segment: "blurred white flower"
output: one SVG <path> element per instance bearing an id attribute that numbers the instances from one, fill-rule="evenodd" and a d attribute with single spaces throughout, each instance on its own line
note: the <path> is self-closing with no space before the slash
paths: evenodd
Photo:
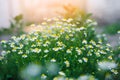
<path id="1" fill-rule="evenodd" d="M 117 64 L 115 62 L 111 62 L 103 61 L 104 62 L 99 62 L 98 64 L 99 68 L 105 70 L 109 70 L 117 67 Z"/>
<path id="2" fill-rule="evenodd" d="M 87 42 L 88 41 L 84 40 L 83 39 L 82 44 L 87 44 Z"/>
<path id="3" fill-rule="evenodd" d="M 62 70 L 61 72 L 60 70 L 59 75 L 64 76 L 66 76 L 64 72 Z"/>
<path id="4" fill-rule="evenodd" d="M 25 54 L 22 55 L 23 58 L 27 58 L 27 55 Z"/>
<path id="5" fill-rule="evenodd" d="M 56 47 L 52 49 L 55 51 L 58 51 L 59 49 L 60 48 Z"/>
<path id="6" fill-rule="evenodd" d="M 22 49 L 24 45 L 22 44 L 21 43 L 18 49 Z"/>
<path id="7" fill-rule="evenodd" d="M 56 75 L 58 73 L 59 69 L 58 65 L 54 63 L 48 63 L 47 66 L 48 73 L 52 75 Z"/>
<path id="8" fill-rule="evenodd" d="M 86 62 L 88 61 L 88 58 L 83 57 L 83 61 Z"/>
<path id="9" fill-rule="evenodd" d="M 59 76 L 57 77 L 56 77 L 52 80 L 69 80 L 67 79 L 63 76 Z"/>
<path id="10" fill-rule="evenodd" d="M 32 52 L 39 53 L 41 52 L 41 49 L 37 48 L 33 49 L 32 48 Z"/>
<path id="11" fill-rule="evenodd" d="M 42 74 L 41 77 L 41 79 L 45 80 L 47 77 L 45 74 Z"/>
<path id="12" fill-rule="evenodd" d="M 80 27 L 80 30 L 84 30 L 86 28 L 84 27 Z"/>
<path id="13" fill-rule="evenodd" d="M 23 40 L 24 40 L 26 36 L 25 34 L 24 34 L 19 37 Z"/>
<path id="14" fill-rule="evenodd" d="M 39 75 L 40 73 L 41 75 L 41 66 L 40 66 L 36 64 L 31 64 L 27 66 L 21 73 L 21 75 L 23 78 L 28 80 L 29 78 L 33 78 Z"/>
<path id="15" fill-rule="evenodd" d="M 95 76 L 89 75 L 84 75 L 80 76 L 77 80 L 97 80 L 93 77 Z"/>
<path id="16" fill-rule="evenodd" d="M 6 40 L 2 40 L 1 43 L 3 44 L 7 42 Z"/>
<path id="17" fill-rule="evenodd" d="M 92 19 L 88 19 L 87 18 L 86 23 L 90 23 L 94 21 L 90 20 Z"/>
<path id="18" fill-rule="evenodd" d="M 53 58 L 52 60 L 51 58 L 51 62 L 55 62 L 57 61 Z"/>
<path id="19" fill-rule="evenodd" d="M 66 53 L 72 53 L 71 49 L 67 49 Z"/>
<path id="20" fill-rule="evenodd" d="M 69 61 L 67 59 L 64 63 L 66 64 L 66 67 L 69 67 L 70 65 Z"/>
<path id="21" fill-rule="evenodd" d="M 15 47 L 15 43 L 11 42 L 13 43 L 10 43 L 10 47 L 12 48 Z"/>
<path id="22" fill-rule="evenodd" d="M 113 70 L 110 71 L 114 73 L 114 74 L 118 74 L 118 70 L 111 69 Z"/>
<path id="23" fill-rule="evenodd" d="M 82 54 L 82 51 L 78 48 L 76 46 L 76 51 L 78 54 L 78 55 Z"/>
<path id="24" fill-rule="evenodd" d="M 80 63 L 84 62 L 80 59 L 77 61 Z"/>
<path id="25" fill-rule="evenodd" d="M 48 53 L 49 51 L 50 50 L 46 49 L 45 48 L 44 53 Z"/>
<path id="26" fill-rule="evenodd" d="M 6 54 L 6 51 L 2 51 L 1 54 L 3 56 L 7 55 Z"/>
<path id="27" fill-rule="evenodd" d="M 17 53 L 19 54 L 23 54 L 23 51 L 21 50 Z"/>
<path id="28" fill-rule="evenodd" d="M 118 34 L 120 34 L 120 30 L 119 29 Z"/>

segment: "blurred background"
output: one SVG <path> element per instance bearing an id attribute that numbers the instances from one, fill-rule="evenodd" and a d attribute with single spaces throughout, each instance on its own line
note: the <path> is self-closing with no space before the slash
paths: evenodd
<path id="1" fill-rule="evenodd" d="M 120 1 L 118 0 L 108 0 L 110 1 L 106 0 L 96 0 L 98 1 L 94 0 L 33 0 L 35 1 L 31 0 L 0 0 L 0 14 L 1 12 L 0 19 L 0 27 L 8 27 L 10 24 L 10 20 L 14 17 L 20 14 L 23 14 L 24 18 L 25 21 L 36 22 L 38 22 L 42 20 L 42 18 L 46 17 L 48 18 L 60 15 L 57 13 L 59 12 L 63 12 L 61 13 L 65 12 L 63 8 L 63 5 L 67 5 L 70 4 L 70 5 L 78 7 L 81 10 L 83 10 L 87 12 L 88 13 L 92 13 L 94 18 L 100 23 L 110 23 L 115 22 L 119 20 L 120 20 L 120 4 L 119 6 Z"/>
<path id="2" fill-rule="evenodd" d="M 5 33 L 14 32 L 20 32 L 17 30 L 21 30 L 17 28 L 13 31 L 12 31 L 15 26 L 16 28 L 16 25 L 22 26 L 21 20 L 26 23 L 38 23 L 42 22 L 43 18 L 50 18 L 63 15 L 66 14 L 67 11 L 65 10 L 67 5 L 68 12 L 72 14 L 74 12 L 74 8 L 78 8 L 81 11 L 85 13 L 92 13 L 92 18 L 96 20 L 98 23 L 98 27 L 96 28 L 96 32 L 101 33 L 109 33 L 107 37 L 108 37 L 109 43 L 110 41 L 113 46 L 118 43 L 115 41 L 118 36 L 119 35 L 115 35 L 116 34 L 119 29 L 120 31 L 119 21 L 120 23 L 120 4 L 119 6 L 120 0 L 84 0 L 0 0 L 0 34 L 4 34 L 5 36 Z M 0 40 L 5 38 L 6 40 L 6 37 L 2 36 L 1 35 Z M 113 35 L 108 36 L 110 35 L 109 34 L 115 34 Z M 11 28 L 13 29 L 10 30 L 10 28 Z M 8 36 L 7 38 L 9 38 Z M 9 28 L 9 31 L 8 29 Z"/>

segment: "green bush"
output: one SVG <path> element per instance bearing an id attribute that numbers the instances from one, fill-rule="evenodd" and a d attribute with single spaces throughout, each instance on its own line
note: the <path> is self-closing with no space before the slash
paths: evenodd
<path id="1" fill-rule="evenodd" d="M 106 25 L 104 32 L 108 34 L 115 35 L 113 34 L 117 34 L 117 33 L 120 29 L 120 23 L 113 23 L 115 24 L 111 24 L 107 26 Z"/>
<path id="2" fill-rule="evenodd" d="M 25 24 L 23 20 L 23 15 L 21 14 L 16 16 L 10 21 L 10 25 L 9 28 L 1 28 L 0 31 L 0 35 L 7 34 L 14 34 L 19 35 L 25 32 L 23 32 L 23 26 L 24 28 Z"/>
<path id="3" fill-rule="evenodd" d="M 58 21 L 58 19 L 55 19 L 54 24 L 49 24 L 45 23 L 45 22 L 38 26 L 43 26 L 44 28 L 45 29 L 40 32 L 35 32 L 27 34 L 22 35 L 18 37 L 13 36 L 9 41 L 4 41 L 4 39 L 1 43 L 3 50 L 1 54 L 2 54 L 0 63 L 1 64 L 0 69 L 2 70 L 0 73 L 1 74 L 0 78 L 5 80 L 10 79 L 19 80 L 23 79 L 32 80 L 41 80 L 39 79 L 48 80 L 52 80 L 54 77 L 54 80 L 58 80 L 59 76 L 77 78 L 81 75 L 92 75 L 101 80 L 107 79 L 106 78 L 106 74 L 108 78 L 108 76 L 116 65 L 112 59 L 112 51 L 109 45 L 104 43 L 103 43 L 102 39 L 98 38 L 96 34 L 95 33 L 93 25 L 89 25 L 93 23 L 86 23 L 87 25 L 86 27 L 82 26 L 79 28 L 74 24 L 73 24 L 69 21 L 70 19 L 62 21 Z M 49 18 L 48 22 L 51 21 Z M 106 68 L 105 69 L 105 70 L 102 69 Z"/>

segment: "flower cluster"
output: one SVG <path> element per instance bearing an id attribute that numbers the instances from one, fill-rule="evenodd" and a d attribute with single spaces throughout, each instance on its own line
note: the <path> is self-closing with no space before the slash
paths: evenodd
<path id="1" fill-rule="evenodd" d="M 53 70 L 50 69 L 50 71 L 49 68 L 42 69 L 45 71 L 41 75 L 42 78 L 47 78 L 47 80 L 49 80 L 49 78 L 54 78 L 52 77 L 48 77 L 50 76 L 60 75 L 68 77 L 79 77 L 79 75 L 84 74 L 90 74 L 96 76 L 99 71 L 101 71 L 102 70 L 98 67 L 97 67 L 101 61 L 105 60 L 106 61 L 112 61 L 112 56 L 111 54 L 112 52 L 109 45 L 108 44 L 104 44 L 102 40 L 95 35 L 95 33 L 94 28 L 90 26 L 84 27 L 79 27 L 79 28 L 74 24 L 73 24 L 69 22 L 73 20 L 71 19 L 65 20 L 67 19 L 61 19 L 63 20 L 59 22 L 58 19 L 55 18 L 53 19 L 57 21 L 53 24 L 48 24 L 45 22 L 41 24 L 44 27 L 46 27 L 45 30 L 44 30 L 40 32 L 34 32 L 27 34 L 22 35 L 18 37 L 13 36 L 9 41 L 3 41 L 1 42 L 3 49 L 2 53 L 2 57 L 0 59 L 4 65 L 14 65 L 15 67 L 18 71 L 23 67 L 31 63 L 34 63 L 42 65 L 46 65 L 49 63 L 54 63 L 58 65 L 59 66 L 59 70 L 53 75 L 52 75 L 48 72 Z M 12 77 L 14 69 L 9 69 L 8 67 L 10 66 L 7 66 L 7 69 L 11 70 L 9 73 Z M 50 22 L 51 20 L 52 19 L 48 19 L 47 22 Z M 56 78 L 53 80 L 57 80 Z M 14 76 L 16 74 L 15 72 Z"/>

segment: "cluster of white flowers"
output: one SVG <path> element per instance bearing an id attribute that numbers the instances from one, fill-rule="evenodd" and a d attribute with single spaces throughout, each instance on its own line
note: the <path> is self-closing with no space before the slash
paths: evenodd
<path id="1" fill-rule="evenodd" d="M 13 36 L 11 41 L 8 42 L 8 44 L 10 48 L 11 49 L 6 52 L 11 52 L 21 54 L 23 58 L 27 58 L 27 55 L 32 52 L 33 53 L 41 53 L 43 50 L 44 53 L 48 53 L 52 50 L 56 52 L 64 50 L 66 50 L 66 53 L 73 53 L 73 48 L 67 48 L 74 42 L 75 42 L 77 36 L 79 39 L 80 35 L 75 34 L 78 33 L 79 31 L 79 33 L 83 32 L 85 37 L 86 35 L 87 37 L 87 33 L 84 31 L 88 28 L 83 27 L 77 28 L 72 27 L 68 24 L 72 24 L 69 22 L 73 20 L 71 19 L 67 19 L 69 20 L 63 19 L 62 19 L 64 22 L 63 21 L 64 25 L 66 20 L 68 22 L 65 26 L 61 24 L 62 26 L 61 28 L 57 28 L 55 27 L 51 29 L 46 30 L 48 31 L 47 33 L 45 29 L 45 35 L 42 31 L 42 34 L 38 32 L 31 33 L 27 35 L 28 34 L 24 35 L 26 34 L 19 36 L 21 37 L 17 37 Z M 106 50 L 105 52 L 104 50 L 102 50 L 103 48 L 101 44 L 103 43 L 99 40 L 99 42 L 97 43 L 93 40 L 92 39 L 89 43 L 86 38 L 84 39 L 81 38 L 81 40 L 79 40 L 75 43 L 73 44 L 81 44 L 77 46 L 78 45 L 74 46 L 74 47 L 77 54 L 76 56 L 78 55 L 82 55 L 83 51 L 90 49 L 89 50 L 87 54 L 87 56 L 92 56 L 93 54 L 93 50 L 96 55 L 96 56 L 100 57 L 101 54 L 106 54 L 108 53 L 106 51 L 107 51 L 111 51 L 110 50 L 109 48 L 106 48 Z M 87 57 L 85 58 L 84 58 L 80 60 L 77 61 L 82 62 L 81 60 L 84 60 L 82 61 L 86 62 L 88 61 Z M 67 42 L 59 41 L 60 38 L 62 38 L 66 40 Z M 0 42 L 5 45 L 7 42 L 5 41 Z M 98 50 L 94 50 L 94 48 L 101 48 Z M 45 47 L 44 51 L 42 48 L 42 47 Z M 49 18 L 47 21 L 51 21 Z M 49 39 L 53 40 L 51 41 L 47 40 Z M 54 43 L 52 41 L 58 41 Z M 27 48 L 30 51 L 26 51 Z M 84 46 L 80 47 L 79 46 L 83 45 Z M 51 46 L 51 45 L 55 45 L 56 46 Z M 56 17 L 55 20 L 57 20 L 58 21 Z M 44 23 L 40 24 L 43 25 L 43 24 Z M 66 44 L 68 42 L 70 43 Z M 71 42 L 68 41 L 73 41 Z M 82 41 L 82 44 L 81 43 Z"/>
<path id="2" fill-rule="evenodd" d="M 67 75 L 66 73 L 67 69 L 71 68 L 71 66 L 76 66 L 79 70 L 82 66 L 83 71 L 86 66 L 84 65 L 88 65 L 87 67 L 89 68 L 89 66 L 88 64 L 95 66 L 102 60 L 107 58 L 108 60 L 112 60 L 112 56 L 110 56 L 111 50 L 109 45 L 107 44 L 103 46 L 103 41 L 95 36 L 88 36 L 91 34 L 95 34 L 93 33 L 88 33 L 87 27 L 81 26 L 83 27 L 73 27 L 74 24 L 74 26 L 77 24 L 71 23 L 72 19 L 62 19 L 62 22 L 57 19 L 58 18 L 54 18 L 52 19 L 48 19 L 47 22 L 44 22 L 39 25 L 46 26 L 46 30 L 44 30 L 40 32 L 35 32 L 27 34 L 22 35 L 18 37 L 12 37 L 12 39 L 8 41 L 3 41 L 1 42 L 3 46 L 5 49 L 3 52 L 3 54 L 9 53 L 10 54 L 11 52 L 11 55 L 14 54 L 14 56 L 18 56 L 25 60 L 27 59 L 29 62 L 29 59 L 36 60 L 34 61 L 39 60 L 38 62 L 42 63 L 47 62 L 55 63 L 59 63 L 61 68 L 65 67 L 63 68 L 65 69 L 59 69 L 61 70 L 57 73 L 62 76 L 66 76 Z M 41 78 L 44 79 L 48 78 L 47 77 L 47 74 L 41 74 Z M 47 24 L 48 22 L 52 22 L 52 20 L 54 20 L 56 21 L 53 26 L 53 24 Z M 2 57 L 0 57 L 0 60 L 2 60 L 5 55 Z M 87 23 L 91 23 L 90 19 L 89 21 L 88 19 Z M 77 72 L 76 68 L 73 72 Z M 56 78 L 53 80 L 57 80 Z M 51 71 L 50 69 L 49 71 Z M 90 30 L 90 27 L 89 28 Z"/>

